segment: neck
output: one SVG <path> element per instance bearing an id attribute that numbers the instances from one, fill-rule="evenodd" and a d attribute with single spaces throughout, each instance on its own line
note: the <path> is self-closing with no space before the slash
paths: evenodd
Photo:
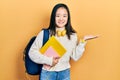
<path id="1" fill-rule="evenodd" d="M 65 30 L 65 27 L 56 27 L 56 30 L 62 31 Z"/>

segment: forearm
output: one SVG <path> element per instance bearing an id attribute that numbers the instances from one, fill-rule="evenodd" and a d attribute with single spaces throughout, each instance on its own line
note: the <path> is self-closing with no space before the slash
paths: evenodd
<path id="1" fill-rule="evenodd" d="M 86 42 L 82 43 L 81 41 L 73 50 L 73 52 L 71 56 L 73 60 L 78 61 L 76 60 L 80 59 L 83 54 L 85 50 L 85 48 Z"/>

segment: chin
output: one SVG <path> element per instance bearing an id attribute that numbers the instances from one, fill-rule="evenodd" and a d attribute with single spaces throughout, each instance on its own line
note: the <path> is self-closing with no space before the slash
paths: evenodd
<path id="1" fill-rule="evenodd" d="M 65 26 L 66 25 L 58 25 L 59 28 L 61 28 Z"/>

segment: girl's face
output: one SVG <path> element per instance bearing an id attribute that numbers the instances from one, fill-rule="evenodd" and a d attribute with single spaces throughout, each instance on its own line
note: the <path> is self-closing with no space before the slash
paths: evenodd
<path id="1" fill-rule="evenodd" d="M 57 9 L 55 18 L 56 26 L 59 28 L 65 27 L 66 23 L 67 25 L 68 18 L 68 14 L 66 9 L 62 7 L 60 8 L 58 8 L 58 11 Z"/>

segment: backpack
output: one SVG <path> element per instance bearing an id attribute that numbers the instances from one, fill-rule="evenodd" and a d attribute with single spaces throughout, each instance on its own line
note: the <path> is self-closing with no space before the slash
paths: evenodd
<path id="1" fill-rule="evenodd" d="M 36 38 L 36 36 L 33 36 L 30 40 L 25 48 L 23 54 L 24 52 L 24 54 L 23 58 L 25 63 L 26 73 L 30 74 L 31 75 L 40 75 L 42 68 L 43 64 L 38 64 L 34 62 L 30 59 L 28 53 L 29 55 L 29 51 L 33 43 Z M 49 37 L 49 30 L 45 29 L 43 29 L 44 33 L 43 34 L 43 41 L 42 46 L 46 43 Z"/>

